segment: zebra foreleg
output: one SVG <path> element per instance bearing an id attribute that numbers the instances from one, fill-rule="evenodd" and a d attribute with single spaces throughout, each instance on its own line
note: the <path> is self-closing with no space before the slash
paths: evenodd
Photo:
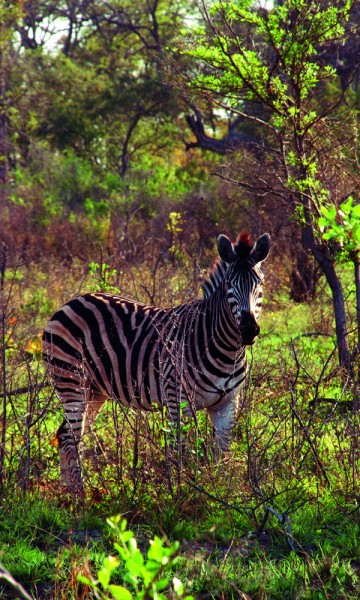
<path id="1" fill-rule="evenodd" d="M 187 440 L 187 428 L 183 426 L 187 424 L 192 417 L 192 413 L 188 404 L 184 401 L 183 403 L 179 403 L 179 399 L 174 395 L 168 393 L 166 405 L 167 407 L 169 426 L 169 435 L 168 439 L 170 448 L 175 455 L 178 463 L 182 464 L 183 457 L 185 452 Z"/>
<path id="2" fill-rule="evenodd" d="M 230 445 L 235 422 L 235 411 L 236 407 L 234 397 L 232 394 L 220 403 L 222 404 L 207 408 L 214 428 L 216 452 L 216 459 L 220 458 L 222 454 L 228 452 Z"/>

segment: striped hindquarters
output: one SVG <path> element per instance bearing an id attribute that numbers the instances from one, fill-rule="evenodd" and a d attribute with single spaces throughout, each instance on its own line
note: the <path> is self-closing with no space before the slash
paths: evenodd
<path id="1" fill-rule="evenodd" d="M 124 404 L 150 409 L 152 402 L 157 402 L 161 392 L 157 374 L 159 367 L 159 349 L 160 341 L 158 331 L 166 311 L 141 304 L 137 304 L 120 297 L 100 294 L 87 294 L 71 301 L 60 309 L 48 323 L 43 335 L 44 355 L 51 377 L 63 388 L 65 380 L 69 378 L 69 385 L 84 385 L 119 400 Z M 155 316 L 159 327 L 153 326 Z M 147 368 L 150 363 L 152 368 Z"/>

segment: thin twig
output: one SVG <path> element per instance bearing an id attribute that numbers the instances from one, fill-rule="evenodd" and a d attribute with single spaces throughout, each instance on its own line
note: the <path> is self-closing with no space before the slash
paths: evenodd
<path id="1" fill-rule="evenodd" d="M 42 383 L 34 385 L 15 389 L 17 390 L 8 391 L 6 392 L 6 397 L 20 395 L 26 393 L 36 392 L 40 391 L 40 390 L 51 386 L 51 384 L 47 383 Z M 0 398 L 4 398 L 5 394 L 5 393 L 0 393 Z"/>
<path id="2" fill-rule="evenodd" d="M 272 507 L 268 506 L 265 511 L 263 519 L 256 533 L 258 539 L 264 530 L 265 526 L 270 514 L 273 514 L 279 521 L 282 527 L 286 537 L 289 546 L 291 550 L 295 552 L 295 546 L 293 540 L 292 531 L 290 521 L 286 513 L 279 513 L 275 510 Z"/>
<path id="3" fill-rule="evenodd" d="M 17 594 L 26 600 L 32 600 L 31 596 L 26 591 L 21 584 L 16 581 L 8 570 L 0 563 L 0 580 L 4 580 L 7 583 L 15 590 Z"/>

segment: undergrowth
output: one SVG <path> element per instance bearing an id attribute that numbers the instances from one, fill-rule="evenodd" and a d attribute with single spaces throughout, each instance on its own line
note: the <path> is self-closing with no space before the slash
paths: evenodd
<path id="1" fill-rule="evenodd" d="M 95 262 L 89 270 L 79 263 L 50 273 L 43 294 L 38 291 L 44 277 L 41 270 L 18 269 L 8 273 L 3 296 L 2 338 L 3 342 L 2 368 L 5 375 L 2 397 L 2 416 L 6 408 L 6 446 L 0 485 L 0 562 L 34 598 L 43 599 L 104 597 L 107 592 L 97 576 L 115 553 L 117 569 L 111 572 L 111 585 L 127 586 L 129 593 L 135 593 L 121 569 L 121 557 L 116 552 L 114 530 L 106 520 L 113 515 L 124 515 L 143 558 L 157 535 L 166 549 L 179 542 L 166 582 L 159 586 L 158 593 L 173 599 L 182 590 L 196 598 L 300 599 L 357 598 L 360 592 L 359 495 L 359 414 L 353 410 L 353 388 L 343 379 L 337 365 L 330 300 L 324 295 L 311 305 L 291 305 L 273 295 L 263 308 L 260 337 L 249 354 L 250 370 L 247 385 L 240 397 L 238 419 L 230 454 L 217 464 L 212 458 L 212 429 L 205 413 L 199 411 L 197 429 L 193 423 L 188 426 L 186 452 L 180 464 L 169 451 L 166 415 L 135 413 L 109 401 L 85 441 L 84 463 L 85 499 L 69 497 L 59 485 L 59 460 L 54 435 L 62 419 L 62 412 L 46 378 L 40 351 L 40 334 L 51 312 L 76 293 L 100 288 L 104 284 L 147 301 L 151 294 L 159 304 L 171 305 L 175 294 L 165 282 L 177 279 L 172 264 L 142 278 L 141 287 L 131 271 L 100 268 Z M 177 303 L 197 294 L 198 279 L 185 286 L 183 273 L 177 284 Z M 0 597 L 17 597 L 10 584 L 0 578 Z"/>

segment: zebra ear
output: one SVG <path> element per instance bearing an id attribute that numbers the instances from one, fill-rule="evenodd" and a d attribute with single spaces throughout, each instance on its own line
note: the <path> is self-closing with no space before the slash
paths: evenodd
<path id="1" fill-rule="evenodd" d="M 227 236 L 221 234 L 218 238 L 217 243 L 219 255 L 221 259 L 227 263 L 233 262 L 236 258 L 236 253 L 234 249 L 233 245 Z"/>
<path id="2" fill-rule="evenodd" d="M 264 261 L 267 257 L 269 253 L 270 247 L 270 236 L 267 232 L 261 236 L 257 240 L 250 255 L 255 264 Z"/>

